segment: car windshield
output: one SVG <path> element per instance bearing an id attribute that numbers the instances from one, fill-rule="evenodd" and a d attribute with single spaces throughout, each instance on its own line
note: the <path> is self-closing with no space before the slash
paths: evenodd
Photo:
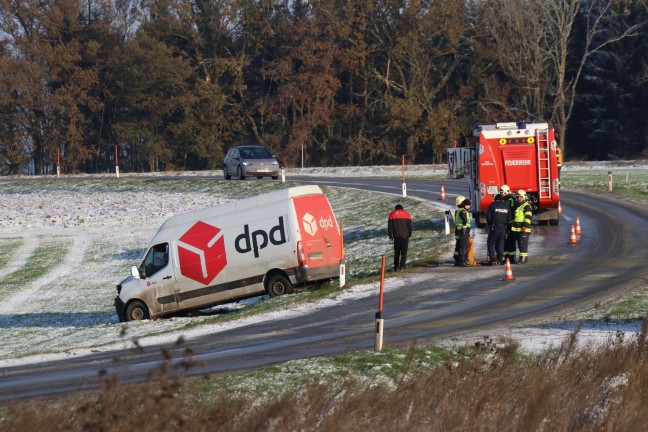
<path id="1" fill-rule="evenodd" d="M 241 157 L 248 159 L 271 159 L 272 155 L 269 151 L 262 147 L 251 147 L 247 148 L 241 148 Z"/>

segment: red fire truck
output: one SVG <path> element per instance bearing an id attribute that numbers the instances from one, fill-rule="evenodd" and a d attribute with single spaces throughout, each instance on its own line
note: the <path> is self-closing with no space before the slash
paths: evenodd
<path id="1" fill-rule="evenodd" d="M 558 225 L 559 219 L 558 211 L 560 196 L 556 151 L 557 144 L 554 138 L 554 130 L 547 123 L 525 122 L 478 123 L 473 130 L 472 143 L 467 147 L 452 148 L 448 149 L 449 178 L 469 178 L 469 197 L 473 204 L 472 209 L 475 218 L 480 226 L 485 226 L 485 216 L 489 206 L 502 185 L 507 184 L 513 194 L 521 189 L 526 191 L 529 200 L 539 223 L 554 225 Z"/>

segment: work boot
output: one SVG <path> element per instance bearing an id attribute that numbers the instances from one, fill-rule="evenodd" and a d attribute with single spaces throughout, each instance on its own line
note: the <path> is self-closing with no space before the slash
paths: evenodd
<path id="1" fill-rule="evenodd" d="M 506 260 L 502 258 L 499 259 L 499 263 L 500 265 L 504 265 L 506 264 Z"/>
<path id="2" fill-rule="evenodd" d="M 520 257 L 519 263 L 522 264 L 526 264 L 528 261 L 527 257 L 523 256 L 524 257 Z"/>
<path id="3" fill-rule="evenodd" d="M 498 260 L 493 258 L 491 258 L 490 261 L 490 266 L 498 266 L 499 264 Z"/>

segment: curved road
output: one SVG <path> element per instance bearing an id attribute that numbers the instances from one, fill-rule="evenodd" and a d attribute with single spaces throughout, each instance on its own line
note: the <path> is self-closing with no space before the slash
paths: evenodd
<path id="1" fill-rule="evenodd" d="M 503 282 L 504 267 L 455 268 L 448 262 L 432 268 L 410 270 L 405 276 L 428 273 L 429 277 L 412 277 L 410 282 L 385 296 L 385 344 L 404 344 L 446 338 L 456 333 L 546 316 L 555 316 L 561 308 L 582 304 L 593 306 L 600 298 L 632 287 L 648 277 L 646 258 L 648 250 L 648 213 L 645 209 L 599 195 L 563 191 L 563 214 L 560 226 L 534 226 L 534 234 L 543 237 L 541 253 L 531 255 L 529 265 L 514 266 L 515 281 Z M 374 325 L 377 297 L 346 300 L 345 305 L 314 310 L 312 314 L 268 323 L 254 324 L 190 340 L 191 358 L 185 358 L 186 346 L 180 345 L 168 350 L 170 361 L 178 372 L 193 375 L 233 371 L 296 359 L 373 347 Z M 148 372 L 162 366 L 161 347 L 146 347 L 45 363 L 0 369 L 0 400 L 41 396 L 98 387 L 101 376 L 116 374 L 124 381 L 145 381 Z M 401 195 L 402 187 L 400 180 L 369 179 L 293 178 L 293 181 L 351 187 Z M 407 184 L 408 197 L 431 201 L 439 200 L 441 181 L 427 180 L 410 180 Z M 456 195 L 466 193 L 465 182 L 445 180 L 443 184 L 450 204 Z M 569 245 L 570 227 L 577 215 L 580 219 L 584 234 L 577 245 Z M 195 361 L 188 369 L 186 360 Z"/>

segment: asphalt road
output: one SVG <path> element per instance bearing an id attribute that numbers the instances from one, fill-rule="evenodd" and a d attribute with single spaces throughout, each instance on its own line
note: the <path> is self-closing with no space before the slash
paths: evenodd
<path id="1" fill-rule="evenodd" d="M 504 269 L 484 267 L 456 268 L 449 262 L 433 267 L 413 269 L 409 272 L 430 274 L 423 281 L 405 285 L 385 302 L 385 343 L 399 345 L 427 343 L 465 331 L 505 325 L 529 319 L 555 316 L 563 308 L 581 304 L 593 305 L 602 297 L 625 290 L 648 277 L 648 270 L 645 262 L 648 250 L 648 213 L 645 209 L 609 198 L 603 193 L 597 195 L 563 191 L 562 196 L 563 215 L 559 226 L 534 226 L 534 235 L 542 235 L 542 252 L 530 258 L 530 264 L 514 266 L 515 282 L 503 281 Z M 162 358 L 160 346 L 98 354 L 59 361 L 0 369 L 0 400 L 55 395 L 64 392 L 96 388 L 103 377 L 117 374 L 122 381 L 144 381 L 149 373 L 170 365 L 178 374 L 197 375 L 229 372 L 297 359 L 373 347 L 377 298 L 363 298 L 346 302 L 342 306 L 314 310 L 312 314 L 268 323 L 258 323 L 191 340 L 189 352 L 187 343 L 165 349 L 168 360 Z M 401 180 L 309 178 L 291 180 L 401 194 Z M 441 180 L 412 180 L 407 183 L 408 197 L 434 201 L 440 198 Z M 460 181 L 443 181 L 448 202 L 453 203 L 455 195 L 466 193 L 465 183 Z M 578 214 L 584 232 L 577 245 L 569 245 L 570 225 Z M 430 295 L 430 287 L 441 288 Z M 455 276 L 461 271 L 461 283 Z M 471 273 L 467 284 L 466 273 Z"/>

